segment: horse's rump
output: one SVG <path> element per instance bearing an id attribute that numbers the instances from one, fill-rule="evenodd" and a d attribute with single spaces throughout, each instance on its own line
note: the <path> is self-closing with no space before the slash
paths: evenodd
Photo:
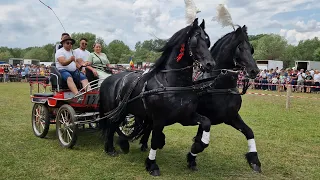
<path id="1" fill-rule="evenodd" d="M 128 100 L 140 94 L 143 84 L 142 80 L 138 80 L 143 74 L 139 72 L 123 72 L 118 74 L 113 75 L 104 80 L 100 87 L 100 113 L 101 117 L 106 116 L 109 112 L 113 111 L 120 106 L 123 106 L 122 110 L 117 110 L 117 115 L 107 118 L 112 120 L 116 122 L 119 117 L 123 113 L 125 108 L 128 103 Z M 131 102 L 134 103 L 136 102 Z"/>

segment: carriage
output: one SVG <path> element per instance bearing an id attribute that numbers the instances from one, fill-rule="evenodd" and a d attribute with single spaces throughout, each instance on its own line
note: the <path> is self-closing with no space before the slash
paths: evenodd
<path id="1" fill-rule="evenodd" d="M 100 120 L 99 111 L 99 87 L 98 83 L 99 79 L 93 79 L 88 77 L 89 84 L 92 88 L 88 92 L 86 87 L 81 87 L 81 83 L 76 82 L 77 87 L 79 90 L 79 95 L 74 95 L 69 89 L 66 82 L 62 80 L 61 76 L 54 64 L 51 65 L 49 77 L 41 76 L 34 76 L 29 78 L 31 102 L 34 104 L 32 110 L 32 128 L 36 137 L 45 138 L 49 130 L 50 124 L 56 124 L 56 133 L 62 147 L 71 148 L 76 144 L 77 138 L 77 133 L 81 127 L 85 128 L 85 125 L 88 124 L 90 128 L 98 129 L 98 121 Z M 132 115 L 128 115 L 127 118 L 126 125 L 120 126 L 117 131 L 119 135 L 130 136 L 130 134 L 135 132 L 133 125 L 134 118 Z M 88 68 L 86 72 L 91 72 Z M 49 88 L 51 92 L 47 92 Z"/>

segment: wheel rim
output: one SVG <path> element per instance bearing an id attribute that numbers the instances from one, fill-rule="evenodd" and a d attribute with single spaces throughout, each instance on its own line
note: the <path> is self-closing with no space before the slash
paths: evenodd
<path id="1" fill-rule="evenodd" d="M 135 119 L 134 116 L 130 116 L 130 115 L 126 117 L 126 119 L 125 124 L 121 124 L 123 125 L 119 127 L 119 128 L 124 135 L 129 136 L 133 133 L 131 132 L 134 132 Z"/>
<path id="2" fill-rule="evenodd" d="M 58 127 L 58 132 L 59 138 L 61 143 L 66 146 L 70 144 L 73 138 L 74 129 L 74 125 L 75 126 L 70 113 L 68 110 L 64 109 L 62 109 L 59 114 L 58 117 L 58 122 L 59 120 Z"/>
<path id="3" fill-rule="evenodd" d="M 33 115 L 33 127 L 34 131 L 37 135 L 41 135 L 44 131 L 45 127 L 45 115 L 46 117 L 44 107 L 45 106 L 38 104 L 35 108 Z"/>

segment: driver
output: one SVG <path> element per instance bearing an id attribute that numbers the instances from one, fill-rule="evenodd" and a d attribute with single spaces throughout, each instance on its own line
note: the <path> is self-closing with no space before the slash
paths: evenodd
<path id="1" fill-rule="evenodd" d="M 56 66 L 60 73 L 61 73 L 62 79 L 66 81 L 69 88 L 76 96 L 79 93 L 77 88 L 73 80 L 77 80 L 77 82 L 81 81 L 83 87 L 88 87 L 89 90 L 90 88 L 88 84 L 88 81 L 85 75 L 77 69 L 75 61 L 76 61 L 76 59 L 73 53 L 72 46 L 75 42 L 76 41 L 69 36 L 67 36 L 69 35 L 63 36 L 61 43 L 63 47 L 56 52 L 55 55 Z"/>

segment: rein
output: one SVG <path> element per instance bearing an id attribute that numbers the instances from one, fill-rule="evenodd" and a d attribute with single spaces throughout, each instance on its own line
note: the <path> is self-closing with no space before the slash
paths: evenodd
<path id="1" fill-rule="evenodd" d="M 216 89 L 213 87 L 212 87 L 208 89 L 204 92 L 200 92 L 199 95 L 205 94 L 206 93 L 225 94 L 231 94 L 242 95 L 246 94 L 247 91 L 250 86 L 249 80 L 250 79 L 246 77 L 242 80 L 243 84 L 243 87 L 242 92 L 239 92 L 237 88 L 221 89 Z M 211 84 L 215 85 L 216 80 L 223 76 L 227 75 L 229 73 L 237 74 L 237 75 L 241 72 L 246 72 L 245 69 L 245 67 L 243 67 L 242 70 L 238 70 L 222 69 L 218 69 L 210 71 L 212 72 L 221 72 L 216 76 L 207 78 L 196 81 L 195 82 L 196 84 L 201 83 L 203 83 L 213 81 Z M 202 71 L 201 74 L 197 77 L 200 77 L 203 73 Z"/>

